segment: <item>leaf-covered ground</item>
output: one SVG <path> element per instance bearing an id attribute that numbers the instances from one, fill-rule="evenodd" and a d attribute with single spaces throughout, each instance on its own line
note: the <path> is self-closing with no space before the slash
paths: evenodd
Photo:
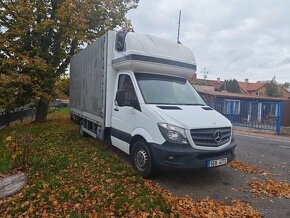
<path id="1" fill-rule="evenodd" d="M 252 166 L 248 166 L 241 162 L 242 161 L 237 160 L 233 160 L 233 161 L 227 164 L 229 166 L 233 168 L 237 169 L 250 173 L 254 173 L 258 172 L 262 173 L 265 171 L 263 170 Z"/>
<path id="2" fill-rule="evenodd" d="M 153 182 L 145 180 L 134 171 L 130 164 L 122 160 L 110 150 L 109 146 L 98 142 L 90 138 L 81 137 L 78 132 L 78 126 L 69 120 L 68 109 L 64 110 L 49 115 L 48 122 L 42 124 L 32 123 L 26 123 L 15 125 L 0 131 L 0 171 L 3 175 L 11 169 L 12 158 L 6 147 L 6 138 L 12 135 L 12 131 L 17 131 L 20 136 L 28 132 L 33 136 L 32 145 L 36 151 L 34 158 L 36 162 L 44 154 L 44 158 L 37 168 L 30 171 L 28 184 L 22 192 L 4 200 L 0 200 L 0 216 L 17 216 L 21 215 L 50 216 L 90 216 L 94 215 L 111 216 L 143 216 L 194 216 L 198 217 L 211 216 L 261 216 L 250 205 L 239 201 L 233 201 L 231 205 L 207 199 L 202 199 L 197 202 L 187 198 L 178 198 L 163 190 Z"/>
<path id="3" fill-rule="evenodd" d="M 274 174 L 252 166 L 248 166 L 240 161 L 236 160 L 235 160 L 228 164 L 228 166 L 229 166 L 236 169 L 244 171 L 250 173 L 255 173 L 259 172 L 261 175 L 265 177 L 265 182 L 257 180 L 257 178 L 254 178 L 254 181 L 248 181 L 247 184 L 254 189 L 251 190 L 252 193 L 257 193 L 257 197 L 263 194 L 269 197 L 279 197 L 283 196 L 288 199 L 290 198 L 290 184 L 282 182 L 270 178 L 268 178 L 273 176 Z"/>
<path id="4" fill-rule="evenodd" d="M 269 197 L 279 197 L 284 196 L 284 197 L 289 199 L 290 197 L 290 185 L 279 181 L 270 179 L 266 179 L 266 182 L 256 181 L 255 181 L 248 182 L 248 185 L 255 189 L 250 191 L 253 192 L 260 194 L 258 195 L 262 194 L 261 193 Z"/>

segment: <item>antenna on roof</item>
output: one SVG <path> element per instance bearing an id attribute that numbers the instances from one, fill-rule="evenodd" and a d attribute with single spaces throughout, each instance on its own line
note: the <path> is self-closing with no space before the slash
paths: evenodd
<path id="1" fill-rule="evenodd" d="M 177 41 L 178 44 L 182 44 L 181 43 L 179 39 L 180 33 L 180 29 L 181 15 L 181 9 L 179 12 L 179 17 L 178 28 Z"/>
<path id="2" fill-rule="evenodd" d="M 205 66 L 203 69 L 203 73 L 202 71 L 203 75 L 203 78 L 206 79 L 207 79 L 207 76 L 209 72 L 208 71 Z"/>

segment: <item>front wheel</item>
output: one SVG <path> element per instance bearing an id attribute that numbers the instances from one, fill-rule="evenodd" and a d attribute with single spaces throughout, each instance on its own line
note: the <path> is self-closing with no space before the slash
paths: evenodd
<path id="1" fill-rule="evenodd" d="M 154 164 L 151 152 L 146 143 L 146 142 L 139 140 L 134 143 L 133 146 L 132 150 L 131 155 L 132 162 L 134 167 L 138 173 L 142 175 L 143 178 L 149 178 L 153 176 L 155 172 Z"/>

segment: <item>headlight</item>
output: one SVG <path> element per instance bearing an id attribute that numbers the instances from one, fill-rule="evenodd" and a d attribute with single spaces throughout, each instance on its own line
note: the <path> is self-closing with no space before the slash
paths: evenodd
<path id="1" fill-rule="evenodd" d="M 182 144 L 186 144 L 188 143 L 186 135 L 184 129 L 176 126 L 164 123 L 158 123 L 158 126 L 162 135 L 168 142 Z"/>

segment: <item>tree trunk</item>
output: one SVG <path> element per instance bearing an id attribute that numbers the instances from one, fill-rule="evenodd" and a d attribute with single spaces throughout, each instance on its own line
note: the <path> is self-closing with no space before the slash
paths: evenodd
<path id="1" fill-rule="evenodd" d="M 46 121 L 47 117 L 48 109 L 48 104 L 47 102 L 43 102 L 41 99 L 38 103 L 37 107 L 35 120 L 37 122 L 42 122 Z"/>

